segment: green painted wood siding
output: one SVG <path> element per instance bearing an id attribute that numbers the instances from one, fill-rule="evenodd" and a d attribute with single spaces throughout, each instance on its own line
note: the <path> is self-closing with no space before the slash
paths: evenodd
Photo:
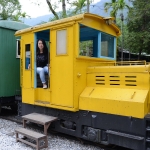
<path id="1" fill-rule="evenodd" d="M 0 27 L 0 97 L 7 97 L 12 96 L 16 94 L 16 90 L 19 90 L 20 88 L 20 59 L 16 58 L 16 39 L 14 35 L 16 30 L 7 29 L 3 28 Z"/>

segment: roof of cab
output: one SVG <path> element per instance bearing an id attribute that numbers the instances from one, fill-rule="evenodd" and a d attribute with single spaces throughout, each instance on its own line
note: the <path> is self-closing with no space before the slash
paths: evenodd
<path id="1" fill-rule="evenodd" d="M 70 17 L 65 18 L 50 22 L 45 23 L 40 25 L 38 25 L 25 29 L 18 31 L 15 33 L 16 36 L 26 32 L 33 31 L 41 28 L 45 28 L 45 27 L 57 25 L 63 23 L 74 21 L 79 21 L 84 19 L 85 18 L 90 18 L 102 20 L 106 21 L 104 20 L 107 18 L 99 16 L 95 14 L 87 13 L 83 13 L 85 14 L 81 14 Z M 113 23 L 111 24 L 110 24 L 116 32 L 118 36 L 121 34 L 120 29 Z M 110 16 L 111 20 L 114 20 L 111 18 Z"/>
<path id="2" fill-rule="evenodd" d="M 4 20 L 0 20 L 0 28 L 5 28 L 15 30 L 20 30 L 23 29 L 31 27 L 30 26 L 20 22 L 12 21 Z"/>

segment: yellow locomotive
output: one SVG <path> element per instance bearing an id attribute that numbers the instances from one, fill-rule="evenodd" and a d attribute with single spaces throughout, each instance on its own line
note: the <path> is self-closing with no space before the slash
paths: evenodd
<path id="1" fill-rule="evenodd" d="M 104 144 L 113 144 L 133 149 L 139 150 L 150 149 L 150 133 L 149 105 L 150 99 L 149 95 L 150 75 L 149 77 L 150 66 L 143 62 L 130 62 L 126 63 L 120 62 L 116 62 L 117 40 L 117 37 L 121 34 L 119 29 L 113 22 L 113 18 L 106 18 L 89 13 L 85 13 L 71 17 L 43 24 L 17 31 L 15 36 L 20 37 L 21 52 L 20 59 L 20 70 L 22 93 L 22 116 L 34 112 L 38 112 L 40 113 L 58 117 L 59 119 L 51 125 L 51 129 L 88 140 Z M 36 43 L 38 39 L 45 39 L 49 52 L 49 63 L 48 67 L 49 71 L 49 75 L 47 75 L 47 79 L 48 89 L 43 89 L 39 83 L 39 78 L 36 71 Z M 27 68 L 30 60 L 30 69 Z"/>

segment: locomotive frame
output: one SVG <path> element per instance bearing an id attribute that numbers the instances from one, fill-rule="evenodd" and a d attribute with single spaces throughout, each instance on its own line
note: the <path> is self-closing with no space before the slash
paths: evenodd
<path id="1" fill-rule="evenodd" d="M 117 63 L 116 61 L 117 37 L 121 34 L 119 29 L 116 25 L 112 23 L 113 18 L 105 18 L 92 14 L 87 13 L 51 22 L 26 29 L 17 31 L 15 35 L 21 37 L 21 54 L 20 58 L 21 74 L 22 102 L 21 115 L 25 115 L 34 112 L 55 116 L 60 119 L 51 125 L 51 129 L 95 142 L 106 144 L 113 144 L 137 150 L 144 150 L 150 148 L 149 131 L 150 126 L 149 105 L 149 75 L 150 67 L 145 62 L 141 65 L 129 63 Z M 36 41 L 41 38 L 44 39 L 48 45 L 50 62 L 49 65 L 50 76 L 48 76 L 48 89 L 42 89 L 38 84 L 38 78 L 36 72 Z M 92 48 L 87 50 L 87 54 L 83 56 L 80 49 L 80 43 L 88 41 L 92 42 Z M 30 59 L 31 69 L 26 68 Z"/>

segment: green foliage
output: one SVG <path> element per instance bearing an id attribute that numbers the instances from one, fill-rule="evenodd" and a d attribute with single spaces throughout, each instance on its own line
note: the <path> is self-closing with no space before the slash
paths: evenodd
<path id="1" fill-rule="evenodd" d="M 48 5 L 49 5 L 50 10 L 53 14 L 54 16 L 52 19 L 51 17 L 49 21 L 53 21 L 59 19 L 71 16 L 78 14 L 83 13 L 87 11 L 87 0 L 74 0 L 71 2 L 68 0 L 67 1 L 63 0 L 59 0 L 58 4 L 61 3 L 62 3 L 62 11 L 58 12 L 54 11 L 56 10 L 52 8 L 56 8 L 56 5 L 51 5 L 53 4 L 49 1 L 51 0 L 46 0 Z M 67 11 L 66 10 L 65 5 L 66 7 L 66 3 L 70 5 L 70 9 Z M 93 2 L 93 0 L 89 0 L 89 4 Z"/>
<path id="2" fill-rule="evenodd" d="M 89 52 L 89 49 L 93 47 L 93 41 L 91 40 L 87 41 L 81 41 L 80 44 L 80 50 L 79 54 L 83 56 L 87 55 L 87 52 Z"/>
<path id="3" fill-rule="evenodd" d="M 65 0 L 61 0 L 57 1 L 57 4 L 56 2 L 54 3 L 51 2 L 51 0 L 46 0 L 47 3 L 50 11 L 51 11 L 54 16 L 53 18 L 50 18 L 50 21 L 57 20 L 63 18 L 65 18 L 67 16 L 66 13 L 66 1 Z M 62 10 L 60 14 L 59 12 L 59 16 L 55 9 L 57 8 L 57 7 L 61 2 L 62 4 Z"/>
<path id="4" fill-rule="evenodd" d="M 75 8 L 73 12 L 75 14 L 79 13 L 77 12 L 82 13 L 83 10 L 84 12 L 83 8 L 87 5 L 85 4 L 86 0 L 77 0 L 79 1 L 75 1 L 71 3 L 71 7 L 75 7 Z"/>
<path id="5" fill-rule="evenodd" d="M 111 0 L 111 2 L 107 2 L 104 4 L 104 8 L 106 12 L 110 9 L 111 9 L 110 14 L 110 16 L 116 18 L 118 11 L 121 10 L 126 9 L 124 8 L 130 9 L 130 8 L 125 2 L 125 0 Z"/>
<path id="6" fill-rule="evenodd" d="M 21 7 L 18 0 L 0 0 L 0 18 L 4 20 L 7 20 L 8 18 L 12 18 L 14 13 L 16 13 L 16 10 L 20 10 L 21 8 Z"/>
<path id="7" fill-rule="evenodd" d="M 117 18 L 116 20 L 116 24 L 121 30 L 121 25 L 122 27 L 122 33 L 118 38 L 117 46 L 121 48 L 122 46 L 123 48 L 124 49 L 129 50 L 128 43 L 128 30 L 127 26 L 125 22 L 122 22 L 121 18 Z"/>
<path id="8" fill-rule="evenodd" d="M 142 52 L 148 52 L 146 53 L 150 54 L 150 20 L 150 3 L 146 0 L 137 0 L 133 2 L 133 7 L 130 11 L 128 17 L 128 25 L 127 23 L 128 29 L 128 46 L 130 49 L 130 51 L 139 53 L 139 59 Z"/>
<path id="9" fill-rule="evenodd" d="M 27 16 L 25 12 L 23 14 L 21 11 L 21 6 L 19 2 L 19 0 L 0 0 L 0 19 L 3 20 L 7 20 L 9 19 L 15 21 L 22 21 L 19 19 L 24 18 Z"/>
<path id="10" fill-rule="evenodd" d="M 68 3 L 70 4 L 72 9 L 74 9 L 72 11 L 72 15 L 77 14 L 84 13 L 85 12 L 87 8 L 86 9 L 87 4 L 87 0 L 73 0 L 75 1 Z M 89 0 L 89 3 L 92 3 L 92 0 Z"/>
<path id="11" fill-rule="evenodd" d="M 13 15 L 10 19 L 14 21 L 23 22 L 24 22 L 23 19 L 27 18 L 25 17 L 29 17 L 29 18 L 31 17 L 24 12 L 23 13 L 19 11 L 17 14 Z"/>

